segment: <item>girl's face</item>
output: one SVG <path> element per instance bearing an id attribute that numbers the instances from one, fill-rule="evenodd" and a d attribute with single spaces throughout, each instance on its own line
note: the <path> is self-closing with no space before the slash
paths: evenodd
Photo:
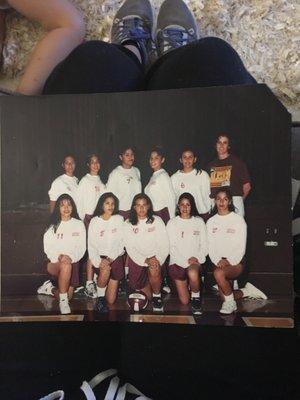
<path id="1" fill-rule="evenodd" d="M 75 168 L 75 161 L 73 157 L 69 156 L 64 159 L 63 166 L 65 173 L 70 176 L 74 176 L 73 175 Z"/>
<path id="2" fill-rule="evenodd" d="M 131 168 L 134 162 L 134 153 L 132 149 L 127 149 L 124 153 L 119 156 L 120 159 L 124 168 Z"/>
<path id="3" fill-rule="evenodd" d="M 153 151 L 150 156 L 149 163 L 150 161 L 150 167 L 155 171 L 157 171 L 162 168 L 161 167 L 165 159 L 155 151 Z"/>
<path id="4" fill-rule="evenodd" d="M 71 218 L 72 210 L 72 206 L 69 200 L 68 199 L 64 199 L 60 202 L 59 206 L 60 214 L 62 220 L 67 220 Z"/>
<path id="5" fill-rule="evenodd" d="M 187 151 L 183 152 L 181 157 L 180 160 L 183 166 L 183 170 L 189 170 L 193 169 L 194 165 L 195 164 L 197 159 L 192 151 Z"/>
<path id="6" fill-rule="evenodd" d="M 114 198 L 110 197 L 107 197 L 103 204 L 103 210 L 104 214 L 111 215 L 113 214 L 115 207 L 115 202 Z"/>
<path id="7" fill-rule="evenodd" d="M 90 174 L 93 175 L 97 175 L 99 173 L 100 169 L 100 162 L 97 156 L 92 156 L 89 163 Z"/>
<path id="8" fill-rule="evenodd" d="M 184 198 L 180 200 L 179 205 L 180 216 L 183 218 L 190 218 L 191 210 L 191 205 L 189 200 L 185 198 Z"/>
<path id="9" fill-rule="evenodd" d="M 229 151 L 229 141 L 228 137 L 224 136 L 220 136 L 217 141 L 216 144 L 216 150 L 218 154 L 219 158 L 220 157 L 227 155 Z"/>
<path id="10" fill-rule="evenodd" d="M 229 212 L 229 208 L 230 201 L 226 193 L 224 192 L 219 192 L 216 197 L 215 199 L 215 203 L 219 214 L 228 214 Z"/>
<path id="11" fill-rule="evenodd" d="M 144 219 L 147 217 L 148 211 L 150 207 L 146 199 L 137 199 L 135 203 L 134 208 L 136 212 L 139 219 Z"/>

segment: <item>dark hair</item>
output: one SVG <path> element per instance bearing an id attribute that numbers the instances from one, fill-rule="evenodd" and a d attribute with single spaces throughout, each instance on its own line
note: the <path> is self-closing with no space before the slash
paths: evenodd
<path id="1" fill-rule="evenodd" d="M 89 166 L 90 168 L 91 159 L 94 157 L 96 157 L 100 163 L 100 158 L 98 154 L 94 153 L 91 154 L 89 154 L 86 159 L 86 163 L 88 167 Z"/>
<path id="2" fill-rule="evenodd" d="M 76 162 L 75 159 L 74 155 L 69 153 L 70 154 L 66 154 L 63 159 L 62 161 L 62 165 L 63 163 L 64 165 L 66 158 L 71 157 L 74 161 L 75 162 Z"/>
<path id="3" fill-rule="evenodd" d="M 165 158 L 166 154 L 165 156 L 165 152 L 164 149 L 160 146 L 155 146 L 155 147 L 151 149 L 150 154 L 150 156 L 152 152 L 156 152 L 160 157 Z"/>
<path id="4" fill-rule="evenodd" d="M 191 152 L 198 161 L 198 157 L 195 151 L 192 147 L 186 146 L 188 147 L 185 147 L 181 153 L 180 159 L 181 157 L 182 159 L 182 154 L 186 152 Z M 202 169 L 199 169 L 195 168 L 196 170 L 196 175 L 200 175 L 202 173 Z"/>
<path id="5" fill-rule="evenodd" d="M 76 206 L 74 201 L 72 197 L 68 194 L 64 193 L 57 198 L 54 209 L 50 216 L 49 221 L 49 223 L 47 229 L 53 227 L 55 234 L 61 222 L 60 205 L 63 202 L 61 201 L 68 200 L 72 207 L 71 218 L 80 219 L 78 215 Z"/>
<path id="6" fill-rule="evenodd" d="M 235 207 L 233 204 L 233 200 L 231 192 L 229 188 L 225 187 L 223 188 L 218 188 L 216 192 L 214 198 L 216 198 L 218 194 L 222 192 L 225 193 L 229 200 L 228 210 L 231 212 L 235 212 Z M 218 213 L 218 210 L 216 204 L 215 204 L 211 212 L 211 214 L 212 216 Z"/>
<path id="7" fill-rule="evenodd" d="M 179 204 L 182 199 L 186 199 L 190 202 L 191 208 L 190 216 L 200 216 L 196 206 L 195 200 L 192 194 L 188 193 L 189 192 L 185 192 L 181 194 L 178 200 L 178 202 L 176 208 L 176 216 L 180 215 L 180 213 Z"/>
<path id="8" fill-rule="evenodd" d="M 119 156 L 122 156 L 126 151 L 130 149 L 135 155 L 135 151 L 136 152 L 134 147 L 131 145 L 122 145 L 124 146 L 120 146 L 118 153 Z"/>
<path id="9" fill-rule="evenodd" d="M 226 137 L 228 139 L 228 143 L 230 143 L 230 136 L 226 133 L 220 133 L 216 136 L 215 141 L 215 143 L 217 143 L 220 137 Z"/>
<path id="10" fill-rule="evenodd" d="M 103 205 L 107 198 L 113 198 L 114 200 L 115 206 L 112 215 L 118 214 L 119 210 L 119 201 L 117 197 L 111 192 L 107 192 L 103 194 L 102 194 L 99 199 L 94 212 L 93 215 L 93 217 L 97 216 L 101 216 L 104 212 Z"/>
<path id="11" fill-rule="evenodd" d="M 143 193 L 141 193 L 134 196 L 130 210 L 129 221 L 132 225 L 137 225 L 138 221 L 138 219 L 136 211 L 134 207 L 136 204 L 137 200 L 146 200 L 146 201 L 149 206 L 149 208 L 147 214 L 147 219 L 146 223 L 153 223 L 154 219 L 154 217 L 153 206 L 150 197 Z"/>

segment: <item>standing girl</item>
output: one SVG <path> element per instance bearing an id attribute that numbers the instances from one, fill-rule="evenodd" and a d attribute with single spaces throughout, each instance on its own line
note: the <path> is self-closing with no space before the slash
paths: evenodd
<path id="1" fill-rule="evenodd" d="M 122 163 L 112 171 L 109 176 L 106 190 L 113 193 L 118 198 L 119 202 L 119 213 L 126 219 L 129 217 L 130 209 L 132 201 L 135 195 L 141 192 L 141 182 L 140 173 L 139 169 L 133 166 L 134 161 L 135 157 L 133 147 L 124 147 L 120 152 L 119 157 Z"/>
<path id="2" fill-rule="evenodd" d="M 200 285 L 201 284 L 200 273 L 201 264 L 205 262 L 208 253 L 206 227 L 203 219 L 199 217 L 193 196 L 189 193 L 182 193 L 179 198 L 176 214 L 176 217 L 172 218 L 168 223 L 167 228 L 170 244 L 170 264 L 168 268 L 170 277 L 174 280 L 180 300 L 182 304 L 187 304 L 191 301 L 192 310 L 194 314 L 201 314 Z M 188 291 L 190 286 L 191 294 Z"/>
<path id="3" fill-rule="evenodd" d="M 213 264 L 213 271 L 223 303 L 219 313 L 226 314 L 230 314 L 237 310 L 236 300 L 245 297 L 250 297 L 260 299 L 266 299 L 265 294 L 250 283 L 247 283 L 243 289 L 232 291 L 231 281 L 238 278 L 244 270 L 244 257 L 246 249 L 247 227 L 243 217 L 234 212 L 235 209 L 231 193 L 228 188 L 221 188 L 216 191 L 215 200 L 215 206 L 212 212 L 213 216 L 207 221 L 208 245 L 209 256 Z"/>
<path id="4" fill-rule="evenodd" d="M 81 180 L 78 186 L 77 195 L 77 207 L 79 216 L 84 222 L 87 232 L 88 230 L 89 224 L 94 212 L 99 199 L 101 195 L 105 190 L 105 186 L 102 182 L 99 176 L 100 166 L 99 155 L 93 154 L 88 156 L 86 164 L 89 169 L 89 173 L 86 174 Z M 91 261 L 88 258 L 86 267 L 87 271 L 85 292 L 88 297 L 96 298 L 96 291 L 93 280 L 93 270 Z"/>
<path id="5" fill-rule="evenodd" d="M 165 156 L 162 150 L 158 146 L 151 151 L 150 158 L 149 162 L 153 172 L 149 182 L 145 188 L 144 191 L 149 197 L 152 201 L 154 213 L 162 218 L 166 225 L 169 219 L 174 217 L 175 213 L 175 195 L 171 180 L 168 174 L 162 167 L 162 166 L 165 161 Z"/>
<path id="6" fill-rule="evenodd" d="M 185 149 L 182 153 L 180 161 L 182 165 L 182 169 L 173 174 L 171 178 L 176 197 L 176 201 L 178 202 L 179 197 L 182 193 L 187 192 L 192 194 L 195 200 L 197 210 L 201 217 L 206 221 L 211 208 L 210 189 L 210 181 L 209 176 L 205 170 L 197 170 L 195 166 L 197 159 L 193 150 L 189 149 Z"/>
<path id="7" fill-rule="evenodd" d="M 163 305 L 161 297 L 161 286 L 162 280 L 161 267 L 165 261 L 169 253 L 169 242 L 165 226 L 161 218 L 153 215 L 153 208 L 150 198 L 144 194 L 137 194 L 133 200 L 129 218 L 125 223 L 124 236 L 125 247 L 128 255 L 128 264 L 129 272 L 128 276 L 131 289 L 136 290 L 144 290 L 149 299 L 153 296 L 152 300 L 153 304 L 153 310 L 163 312 Z"/>
<path id="8" fill-rule="evenodd" d="M 52 214 L 50 218 L 50 225 L 44 235 L 44 250 L 49 260 L 47 267 L 47 272 L 58 279 L 58 290 L 59 306 L 61 314 L 67 314 L 71 313 L 69 302 L 73 295 L 74 287 L 79 286 L 79 261 L 83 256 L 86 250 L 86 232 L 83 222 L 79 219 L 74 201 L 68 194 L 62 194 L 57 200 Z"/>
<path id="9" fill-rule="evenodd" d="M 97 205 L 92 219 L 89 226 L 88 235 L 88 249 L 89 257 L 94 267 L 98 272 L 97 287 L 97 299 L 95 309 L 101 313 L 107 310 L 106 300 L 110 304 L 114 303 L 117 297 L 118 286 L 119 282 L 124 276 L 124 266 L 122 254 L 124 254 L 123 233 L 123 226 L 124 222 L 122 216 L 118 215 L 118 198 L 112 193 L 105 193 L 100 198 Z"/>
<path id="10" fill-rule="evenodd" d="M 62 194 L 69 194 L 73 199 L 76 202 L 77 191 L 78 187 L 78 178 L 74 176 L 75 164 L 75 158 L 71 155 L 66 155 L 62 163 L 62 166 L 64 170 L 64 174 L 61 175 L 54 180 L 51 185 L 49 192 L 48 192 L 50 200 L 50 212 L 52 213 L 54 209 L 56 202 L 57 198 Z"/>

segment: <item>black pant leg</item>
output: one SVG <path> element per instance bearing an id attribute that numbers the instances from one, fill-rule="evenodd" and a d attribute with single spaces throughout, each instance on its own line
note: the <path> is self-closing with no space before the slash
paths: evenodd
<path id="1" fill-rule="evenodd" d="M 80 45 L 70 53 L 66 59 L 56 66 L 45 83 L 43 94 L 63 94 L 117 92 L 139 90 L 143 87 L 144 72 L 140 64 L 134 54 L 122 46 L 107 43 L 100 41 L 90 41 Z"/>
<path id="2" fill-rule="evenodd" d="M 221 39 L 213 37 L 208 37 L 198 40 L 188 45 L 181 47 L 166 54 L 157 60 L 148 72 L 146 78 L 146 90 L 200 87 L 245 84 L 256 84 L 255 80 L 248 72 L 238 54 L 227 42 Z"/>

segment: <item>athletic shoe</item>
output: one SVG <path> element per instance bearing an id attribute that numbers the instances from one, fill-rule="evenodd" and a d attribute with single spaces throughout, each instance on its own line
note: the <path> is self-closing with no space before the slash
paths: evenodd
<path id="1" fill-rule="evenodd" d="M 116 14 L 112 24 L 111 35 L 111 43 L 120 44 L 118 45 L 126 44 L 126 42 L 134 42 L 138 48 L 142 59 L 142 65 L 147 66 L 157 57 L 155 44 L 153 38 L 153 12 L 151 4 L 149 0 L 126 0 Z"/>
<path id="2" fill-rule="evenodd" d="M 85 298 L 86 297 L 85 288 L 84 286 L 78 286 L 80 287 L 76 287 L 74 291 L 74 298 L 79 299 Z"/>
<path id="3" fill-rule="evenodd" d="M 242 290 L 245 298 L 246 297 L 256 299 L 262 299 L 267 300 L 267 296 L 260 290 L 250 283 L 248 282 Z"/>
<path id="4" fill-rule="evenodd" d="M 104 313 L 108 311 L 107 304 L 105 297 L 101 297 L 103 296 L 97 298 L 94 309 L 95 309 L 95 311 L 102 313 Z"/>
<path id="5" fill-rule="evenodd" d="M 44 397 L 43 397 L 38 400 L 64 400 L 65 396 L 64 398 L 64 391 L 60 390 L 53 392 L 49 394 Z"/>
<path id="6" fill-rule="evenodd" d="M 61 314 L 71 314 L 71 310 L 69 305 L 69 301 L 67 299 L 63 299 L 59 301 L 59 306 Z"/>
<path id="7" fill-rule="evenodd" d="M 171 293 L 171 291 L 168 281 L 166 277 L 164 277 L 163 282 L 163 284 L 162 291 L 166 293 L 167 294 Z"/>
<path id="8" fill-rule="evenodd" d="M 227 301 L 224 301 L 220 310 L 220 313 L 223 314 L 230 314 L 237 310 L 237 305 L 235 301 L 236 300 L 231 300 Z"/>
<path id="9" fill-rule="evenodd" d="M 185 3 L 181 0 L 165 0 L 163 4 L 161 5 L 157 19 L 156 38 L 158 55 L 161 56 L 168 52 L 197 40 L 198 39 L 197 26 L 193 15 Z"/>
<path id="10" fill-rule="evenodd" d="M 86 284 L 84 291 L 85 295 L 88 297 L 93 298 L 97 298 L 97 293 L 96 288 L 94 283 L 92 282 L 93 283 Z"/>
<path id="11" fill-rule="evenodd" d="M 190 302 L 191 302 L 192 313 L 196 315 L 202 315 L 202 306 L 200 297 L 192 297 Z"/>
<path id="12" fill-rule="evenodd" d="M 37 290 L 37 293 L 40 294 L 45 295 L 54 296 L 52 289 L 56 288 L 55 287 L 50 280 L 46 280 Z"/>
<path id="13" fill-rule="evenodd" d="M 152 298 L 153 310 L 155 312 L 162 312 L 164 311 L 163 306 L 163 302 L 161 298 L 162 297 L 154 297 Z"/>

